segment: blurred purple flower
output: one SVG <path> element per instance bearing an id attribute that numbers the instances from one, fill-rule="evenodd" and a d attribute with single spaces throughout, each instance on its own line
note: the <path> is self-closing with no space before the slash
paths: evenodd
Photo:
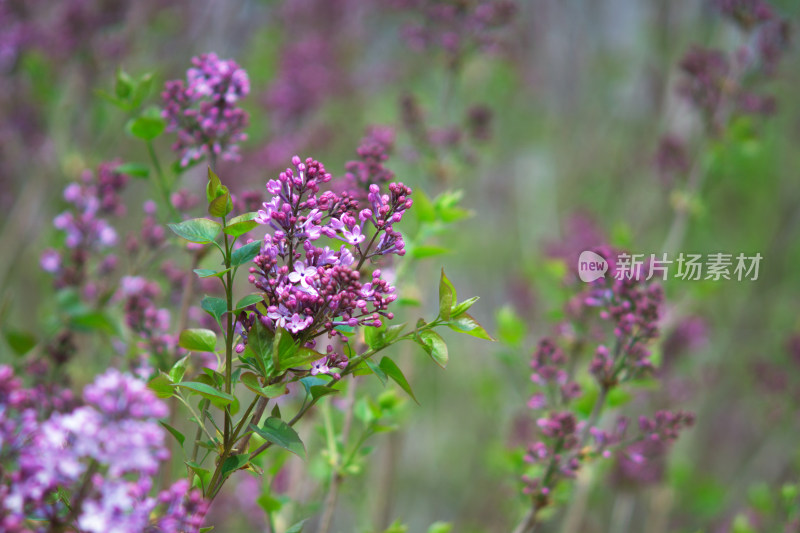
<path id="1" fill-rule="evenodd" d="M 238 160 L 239 143 L 247 139 L 244 129 L 248 126 L 248 114 L 237 105 L 238 101 L 249 94 L 250 88 L 248 74 L 234 60 L 221 60 L 214 52 L 192 58 L 193 67 L 187 69 L 186 82 L 180 80 L 168 81 L 162 95 L 164 102 L 163 116 L 167 121 L 167 131 L 176 132 L 178 137 L 172 149 L 180 154 L 180 166 L 185 167 L 206 157 L 213 159 L 220 157 L 227 160 Z"/>

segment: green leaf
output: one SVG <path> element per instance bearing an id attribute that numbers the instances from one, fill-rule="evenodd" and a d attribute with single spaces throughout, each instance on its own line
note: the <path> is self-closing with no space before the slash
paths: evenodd
<path id="1" fill-rule="evenodd" d="M 170 425 L 162 421 L 158 421 L 177 441 L 182 448 L 184 444 L 185 440 L 185 436 L 173 427 Z"/>
<path id="2" fill-rule="evenodd" d="M 261 245 L 260 241 L 256 240 L 251 243 L 246 244 L 233 251 L 231 255 L 231 267 L 237 267 L 243 264 L 248 263 L 259 253 Z"/>
<path id="3" fill-rule="evenodd" d="M 263 301 L 264 299 L 263 295 L 257 294 L 251 294 L 244 297 L 236 303 L 234 311 L 238 311 L 245 308 Z"/>
<path id="4" fill-rule="evenodd" d="M 184 330 L 180 333 L 179 342 L 179 346 L 190 351 L 199 352 L 214 352 L 216 348 L 216 335 L 212 330 L 198 328 Z"/>
<path id="5" fill-rule="evenodd" d="M 386 356 L 381 359 L 379 366 L 382 371 L 395 382 L 418 404 L 419 404 L 408 382 L 400 369 L 393 360 Z"/>
<path id="6" fill-rule="evenodd" d="M 290 368 L 295 368 L 304 366 L 322 358 L 326 356 L 309 348 L 301 347 L 288 356 L 279 356 L 279 371 L 282 372 Z"/>
<path id="7" fill-rule="evenodd" d="M 127 129 L 130 134 L 145 141 L 150 141 L 156 138 L 162 134 L 166 126 L 165 120 L 160 116 L 153 113 L 148 113 L 131 120 L 127 125 Z"/>
<path id="8" fill-rule="evenodd" d="M 473 317 L 466 313 L 462 313 L 457 317 L 450 320 L 447 324 L 451 329 L 483 339 L 492 341 L 494 340 L 486 331 Z"/>
<path id="9" fill-rule="evenodd" d="M 260 320 L 256 320 L 255 327 L 251 329 L 248 338 L 247 349 L 251 351 L 258 362 L 264 376 L 268 378 L 273 376 L 275 370 L 275 366 L 273 362 L 273 343 L 274 337 L 273 333 L 264 326 Z"/>
<path id="10" fill-rule="evenodd" d="M 14 352 L 19 356 L 23 356 L 33 348 L 37 343 L 36 338 L 30 333 L 18 330 L 9 330 L 5 332 L 5 340 Z"/>
<path id="11" fill-rule="evenodd" d="M 433 245 L 422 245 L 420 246 L 415 246 L 411 247 L 411 256 L 416 259 L 423 259 L 437 256 L 449 253 L 451 250 L 445 247 Z"/>
<path id="12" fill-rule="evenodd" d="M 227 216 L 233 208 L 230 194 L 225 187 L 224 193 L 210 202 L 208 209 L 210 215 L 221 218 Z"/>
<path id="13" fill-rule="evenodd" d="M 116 74 L 115 93 L 118 98 L 123 99 L 127 99 L 133 91 L 134 85 L 133 81 L 128 74 L 118 67 Z"/>
<path id="14" fill-rule="evenodd" d="M 302 533 L 305 522 L 309 519 L 304 519 L 294 524 L 288 529 L 287 529 L 285 533 Z"/>
<path id="15" fill-rule="evenodd" d="M 187 355 L 177 361 L 172 367 L 169 372 L 169 377 L 172 382 L 180 382 L 184 375 L 188 365 L 189 356 Z"/>
<path id="16" fill-rule="evenodd" d="M 221 224 L 215 221 L 204 218 L 195 218 L 175 224 L 168 224 L 168 227 L 177 235 L 188 241 L 196 243 L 205 244 L 213 242 L 221 230 Z"/>
<path id="17" fill-rule="evenodd" d="M 439 316 L 445 320 L 449 320 L 450 318 L 453 305 L 457 300 L 457 296 L 455 288 L 446 276 L 443 268 L 442 267 L 439 286 Z"/>
<path id="18" fill-rule="evenodd" d="M 227 304 L 225 300 L 221 298 L 205 296 L 201 302 L 201 308 L 213 317 L 221 327 L 221 317 L 227 312 Z"/>
<path id="19" fill-rule="evenodd" d="M 195 392 L 208 399 L 217 407 L 221 408 L 233 402 L 234 398 L 230 395 L 211 386 L 205 383 L 197 382 L 181 382 L 172 386 L 179 387 Z"/>
<path id="20" fill-rule="evenodd" d="M 240 376 L 240 380 L 246 387 L 262 397 L 269 398 L 274 398 L 279 397 L 288 393 L 286 384 L 282 383 L 266 386 L 262 386 L 257 376 L 251 372 L 245 372 Z"/>
<path id="21" fill-rule="evenodd" d="M 158 398 L 165 399 L 170 398 L 174 392 L 171 379 L 166 375 L 160 372 L 160 374 L 151 379 L 147 384 L 148 388 L 154 392 Z"/>
<path id="22" fill-rule="evenodd" d="M 135 109 L 139 107 L 144 100 L 149 94 L 152 86 L 153 78 L 152 73 L 146 73 L 141 76 L 132 93 L 129 98 L 130 105 L 130 109 Z"/>
<path id="23" fill-rule="evenodd" d="M 418 341 L 437 364 L 443 368 L 446 367 L 449 357 L 446 344 L 442 337 L 432 330 L 424 330 L 419 333 L 419 339 Z"/>
<path id="24" fill-rule="evenodd" d="M 243 454 L 228 456 L 222 466 L 221 474 L 224 480 L 233 472 L 242 468 L 248 463 L 250 455 L 248 452 Z"/>
<path id="25" fill-rule="evenodd" d="M 304 445 L 299 436 L 293 428 L 278 418 L 270 417 L 265 422 L 263 426 L 259 427 L 251 424 L 250 428 L 267 441 L 271 442 L 295 454 L 304 459 L 306 458 L 306 453 Z"/>
<path id="26" fill-rule="evenodd" d="M 387 374 L 381 369 L 380 365 L 371 359 L 366 359 L 364 362 L 369 369 L 376 375 L 383 385 L 386 385 L 387 381 Z"/>
<path id="27" fill-rule="evenodd" d="M 223 193 L 223 187 L 220 180 L 214 171 L 208 165 L 207 170 L 208 182 L 206 190 L 207 196 L 207 201 L 209 205 L 219 196 Z"/>
<path id="28" fill-rule="evenodd" d="M 254 219 L 258 216 L 258 212 L 249 212 L 242 215 L 240 215 L 230 220 L 230 221 L 223 231 L 229 235 L 236 237 L 248 232 L 259 225 Z"/>
<path id="29" fill-rule="evenodd" d="M 115 173 L 123 174 L 139 178 L 147 178 L 149 175 L 149 166 L 139 163 L 131 163 L 127 163 L 121 164 L 114 168 Z"/>
<path id="30" fill-rule="evenodd" d="M 480 299 L 476 296 L 468 299 L 453 306 L 451 316 L 457 317 L 462 313 L 466 312 L 470 308 Z"/>
<path id="31" fill-rule="evenodd" d="M 218 277 L 220 278 L 226 274 L 231 269 L 226 269 L 219 271 L 211 269 L 193 269 L 194 273 L 200 278 Z"/>
<path id="32" fill-rule="evenodd" d="M 104 311 L 93 311 L 83 312 L 73 315 L 69 323 L 73 328 L 85 331 L 104 331 L 110 334 L 114 334 L 118 333 L 118 327 Z"/>
<path id="33" fill-rule="evenodd" d="M 195 462 L 191 461 L 188 461 L 184 463 L 197 475 L 200 480 L 201 486 L 203 488 L 203 492 L 210 481 L 212 476 L 211 472 Z"/>

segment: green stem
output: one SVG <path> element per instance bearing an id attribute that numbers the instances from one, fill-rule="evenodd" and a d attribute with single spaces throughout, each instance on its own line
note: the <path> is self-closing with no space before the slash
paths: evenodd
<path id="1" fill-rule="evenodd" d="M 155 170 L 154 179 L 155 185 L 162 197 L 163 202 L 167 209 L 171 218 L 177 219 L 177 212 L 172 204 L 170 200 L 170 191 L 164 174 L 152 142 L 153 141 L 149 140 L 145 143 L 147 144 L 148 153 Z"/>
<path id="2" fill-rule="evenodd" d="M 205 399 L 200 403 L 201 415 L 201 419 L 199 419 L 199 424 L 195 436 L 193 449 L 192 454 L 192 462 L 196 463 L 199 450 L 199 442 L 202 435 L 204 425 L 205 417 L 205 413 L 210 403 L 209 399 Z"/>
<path id="3" fill-rule="evenodd" d="M 232 385 L 232 362 L 234 329 L 233 304 L 233 277 L 231 269 L 231 253 L 228 234 L 224 232 L 226 225 L 226 219 L 222 216 L 225 257 L 225 266 L 228 270 L 226 274 L 226 281 L 225 286 L 227 310 L 226 356 L 225 377 L 225 392 L 231 395 Z M 227 450 L 230 435 L 231 423 L 230 411 L 226 407 L 225 414 L 224 443 Z"/>

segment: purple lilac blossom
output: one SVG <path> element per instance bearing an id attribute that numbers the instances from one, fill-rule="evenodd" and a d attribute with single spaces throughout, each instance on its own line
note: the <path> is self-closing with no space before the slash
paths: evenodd
<path id="1" fill-rule="evenodd" d="M 3 464 L 0 473 L 0 522 L 3 530 L 12 533 L 49 531 L 61 524 L 94 533 L 142 531 L 179 532 L 197 532 L 201 526 L 207 505 L 185 480 L 178 482 L 155 498 L 149 496 L 160 462 L 169 456 L 163 441 L 166 434 L 156 420 L 167 415 L 167 408 L 141 380 L 113 369 L 99 376 L 83 390 L 84 405 L 71 411 L 55 412 L 47 419 L 39 420 L 31 406 L 31 393 L 22 387 L 8 367 L 0 367 L 0 460 Z M 54 495 L 60 490 L 72 496 L 72 512 Z M 38 521 L 30 522 L 27 517 L 36 517 Z"/>
<path id="2" fill-rule="evenodd" d="M 588 336 L 580 340 L 572 334 L 564 334 L 558 339 L 543 338 L 533 355 L 531 379 L 537 389 L 527 404 L 537 416 L 538 434 L 528 448 L 524 459 L 531 469 L 523 476 L 524 492 L 529 495 L 535 508 L 539 509 L 549 504 L 552 491 L 560 481 L 574 477 L 587 457 L 610 458 L 616 452 L 619 466 L 628 477 L 644 481 L 658 476 L 660 461 L 681 430 L 693 424 L 695 415 L 681 411 L 658 411 L 653 418 L 640 417 L 637 432 L 630 431 L 628 418 L 618 417 L 611 430 L 603 429 L 601 415 L 607 393 L 624 381 L 645 375 L 653 369 L 647 344 L 658 336 L 663 293 L 659 284 L 646 282 L 643 276 L 622 277 L 617 281 L 616 250 L 606 247 L 593 249 L 610 262 L 608 275 L 591 283 L 577 298 L 567 304 L 567 314 L 584 322 L 579 329 L 586 329 L 593 313 L 610 326 L 605 334 Z M 589 370 L 595 379 L 597 395 L 591 417 L 583 421 L 576 418 L 571 403 L 584 393 L 573 378 L 579 355 L 587 343 L 595 344 L 593 357 L 589 362 Z M 562 349 L 559 342 L 570 347 L 569 355 Z"/>
<path id="3" fill-rule="evenodd" d="M 246 112 L 237 105 L 239 100 L 249 94 L 250 89 L 248 73 L 232 60 L 222 60 L 212 52 L 192 59 L 193 66 L 187 70 L 186 81 L 176 80 L 167 82 L 162 96 L 164 101 L 163 117 L 167 120 L 167 131 L 176 132 L 178 137 L 172 149 L 180 154 L 180 166 L 186 167 L 207 157 L 214 159 L 236 160 L 240 157 L 238 144 L 248 138 L 244 132 L 249 120 Z"/>
<path id="4" fill-rule="evenodd" d="M 505 32 L 513 20 L 517 7 L 514 2 L 506 0 L 469 0 L 461 2 L 453 2 L 437 0 L 388 0 L 389 5 L 408 13 L 416 19 L 404 27 L 402 31 L 403 37 L 411 48 L 420 51 L 439 48 L 445 52 L 450 66 L 456 66 L 462 61 L 465 54 L 472 50 L 495 51 L 505 44 Z"/>
<path id="5" fill-rule="evenodd" d="M 265 314 L 257 316 L 263 325 L 272 330 L 284 328 L 297 338 L 307 342 L 326 331 L 330 337 L 345 336 L 335 328 L 339 326 L 381 326 L 383 319 L 394 318 L 387 306 L 396 299 L 395 289 L 376 268 L 364 281 L 361 270 L 368 261 L 387 255 L 403 255 L 405 251 L 402 235 L 393 228 L 412 204 L 411 189 L 400 183 L 391 183 L 383 194 L 379 185 L 370 184 L 366 200 L 367 207 L 359 210 L 358 202 L 346 193 L 320 192 L 320 186 L 329 183 L 331 176 L 322 164 L 310 158 L 303 161 L 296 155 L 292 161 L 293 167 L 280 174 L 279 178 L 268 182 L 267 191 L 273 197 L 264 203 L 255 220 L 268 229 L 248 280 L 264 293 Z M 327 373 L 346 364 L 346 358 L 330 354 L 314 366 L 315 373 Z M 330 244 L 320 248 L 313 243 L 325 236 Z M 252 324 L 243 322 L 244 339 Z"/>
<path id="6" fill-rule="evenodd" d="M 56 287 L 61 288 L 71 286 L 84 288 L 89 299 L 96 295 L 96 289 L 88 279 L 88 271 L 92 257 L 116 245 L 118 239 L 117 232 L 105 217 L 119 217 L 125 214 L 125 207 L 119 194 L 127 184 L 128 177 L 114 170 L 120 163 L 113 161 L 99 164 L 96 174 L 86 169 L 82 174 L 80 180 L 69 184 L 64 190 L 63 197 L 70 207 L 55 217 L 53 224 L 56 229 L 63 234 L 66 251 L 62 252 L 52 249 L 45 250 L 40 257 L 40 265 L 42 269 L 54 275 Z M 96 273 L 102 276 L 116 267 L 116 257 L 112 255 L 100 255 Z"/>

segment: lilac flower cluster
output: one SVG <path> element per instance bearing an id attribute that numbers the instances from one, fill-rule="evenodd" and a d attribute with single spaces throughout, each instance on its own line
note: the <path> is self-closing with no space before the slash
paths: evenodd
<path id="1" fill-rule="evenodd" d="M 366 206 L 367 195 L 371 184 L 381 185 L 391 182 L 396 175 L 383 164 L 388 160 L 394 147 L 395 134 L 393 128 L 386 126 L 373 126 L 368 129 L 357 150 L 358 159 L 345 163 L 346 176 L 341 182 L 342 190 L 349 193 L 360 202 L 362 206 Z"/>
<path id="2" fill-rule="evenodd" d="M 664 296 L 662 287 L 656 283 L 646 283 L 634 276 L 618 279 L 613 275 L 593 281 L 591 288 L 583 295 L 583 305 L 601 308 L 600 317 L 612 325 L 613 331 L 613 344 L 599 344 L 590 365 L 590 370 L 602 387 L 612 387 L 621 381 L 640 377 L 653 369 L 647 344 L 659 335 L 658 323 Z M 606 251 L 600 254 L 610 258 L 610 253 Z"/>
<path id="3" fill-rule="evenodd" d="M 663 136 L 659 142 L 654 162 L 660 179 L 664 185 L 671 186 L 675 183 L 678 177 L 685 175 L 689 172 L 691 165 L 687 148 L 682 140 L 678 137 L 672 134 L 668 134 Z"/>
<path id="4" fill-rule="evenodd" d="M 746 31 L 749 31 L 757 25 L 773 19 L 775 15 L 771 6 L 763 0 L 716 0 L 715 4 L 718 10 L 724 15 L 732 19 Z"/>
<path id="5" fill-rule="evenodd" d="M 454 66 L 461 62 L 465 54 L 472 49 L 495 51 L 502 43 L 502 33 L 510 24 L 516 11 L 516 4 L 508 0 L 470 0 L 466 1 L 430 0 L 389 0 L 390 4 L 399 9 L 413 13 L 419 20 L 407 25 L 403 30 L 403 36 L 411 48 L 421 51 L 432 48 L 440 48 L 447 54 L 450 65 Z"/>
<path id="6" fill-rule="evenodd" d="M 56 288 L 71 287 L 84 287 L 85 296 L 95 296 L 98 288 L 90 281 L 87 270 L 93 254 L 114 246 L 117 242 L 117 233 L 105 217 L 112 216 L 121 216 L 125 214 L 125 208 L 119 195 L 127 182 L 128 177 L 114 170 L 119 162 L 100 163 L 96 175 L 88 170 L 83 173 L 80 180 L 69 184 L 64 190 L 63 197 L 70 204 L 70 208 L 57 216 L 53 222 L 55 228 L 64 235 L 64 246 L 68 249 L 65 254 L 53 249 L 45 250 L 40 259 L 42 269 L 54 275 Z M 118 261 L 114 255 L 107 255 L 98 261 L 96 276 L 91 277 L 100 279 L 104 275 L 114 270 Z"/>
<path id="7" fill-rule="evenodd" d="M 761 94 L 752 88 L 759 82 L 774 75 L 780 60 L 788 45 L 789 29 L 787 22 L 777 17 L 771 7 L 762 0 L 718 0 L 717 5 L 721 12 L 735 21 L 749 34 L 747 41 L 731 55 L 720 50 L 694 46 L 679 63 L 684 76 L 678 91 L 701 111 L 712 128 L 719 129 L 727 116 L 733 113 L 766 115 L 775 112 L 775 102 L 773 97 Z"/>
<path id="8" fill-rule="evenodd" d="M 250 270 L 249 281 L 264 293 L 264 303 L 267 313 L 259 316 L 259 320 L 272 331 L 281 326 L 306 343 L 326 331 L 330 337 L 342 334 L 334 328 L 338 326 L 380 326 L 383 318 L 394 318 L 387 306 L 396 299 L 395 288 L 381 276 L 381 270 L 374 270 L 365 283 L 361 271 L 367 260 L 390 254 L 403 255 L 405 251 L 402 235 L 394 229 L 412 203 L 411 189 L 401 183 L 389 183 L 387 193 L 381 193 L 379 185 L 371 184 L 367 196 L 367 208 L 359 209 L 358 202 L 348 193 L 320 192 L 320 186 L 329 182 L 331 177 L 322 164 L 310 158 L 303 162 L 296 155 L 292 161 L 293 167 L 281 173 L 278 179 L 268 181 L 267 190 L 272 196 L 258 213 L 257 222 L 268 227 L 270 232 L 264 238 L 260 252 Z M 329 240 L 329 246 L 319 247 L 312 244 L 323 236 Z M 332 247 L 337 240 L 342 243 L 338 250 Z"/>
<path id="9" fill-rule="evenodd" d="M 490 140 L 492 135 L 493 112 L 490 107 L 480 104 L 474 105 L 466 109 L 461 120 L 457 122 L 441 125 L 432 125 L 417 98 L 409 93 L 405 93 L 400 100 L 400 108 L 401 122 L 415 144 L 416 150 L 422 153 L 435 153 L 436 149 L 450 151 L 459 155 L 468 161 L 477 159 L 474 153 L 477 146 Z"/>
<path id="10" fill-rule="evenodd" d="M 143 210 L 145 215 L 137 236 L 135 233 L 131 233 L 127 236 L 125 244 L 126 251 L 132 255 L 139 253 L 143 247 L 148 250 L 152 251 L 156 251 L 164 245 L 166 241 L 166 233 L 163 225 L 157 219 L 157 208 L 155 202 L 148 200 L 143 204 Z"/>
<path id="11" fill-rule="evenodd" d="M 159 307 L 155 304 L 161 294 L 160 286 L 155 282 L 139 276 L 125 276 L 120 281 L 120 287 L 115 298 L 123 303 L 126 324 L 138 339 L 137 347 L 144 354 L 149 354 L 158 361 L 166 361 L 172 354 L 176 340 L 170 332 L 170 314 L 168 309 Z"/>
<path id="12" fill-rule="evenodd" d="M 232 60 L 220 60 L 216 54 L 210 53 L 192 59 L 193 67 L 188 69 L 186 80 L 175 80 L 167 82 L 162 96 L 164 101 L 163 117 L 167 120 L 167 131 L 177 132 L 178 138 L 172 149 L 180 153 L 180 165 L 185 167 L 206 157 L 214 160 L 218 157 L 228 160 L 238 160 L 238 144 L 248 138 L 243 131 L 248 126 L 248 114 L 236 104 L 242 98 L 248 95 L 250 90 L 249 79 L 245 70 Z"/>
<path id="13" fill-rule="evenodd" d="M 84 389 L 84 405 L 68 412 L 57 412 L 41 422 L 30 407 L 30 395 L 13 376 L 8 367 L 0 367 L 0 493 L 0 526 L 7 532 L 42 532 L 74 527 L 93 533 L 113 531 L 199 532 L 207 506 L 184 480 L 155 498 L 149 496 L 160 462 L 168 457 L 164 444 L 165 432 L 155 420 L 167 415 L 167 408 L 146 386 L 144 382 L 115 370 L 109 370 Z M 68 504 L 59 494 L 69 494 Z"/>
<path id="14" fill-rule="evenodd" d="M 616 454 L 618 467 L 624 469 L 630 476 L 658 470 L 657 464 L 682 429 L 693 424 L 694 415 L 681 411 L 658 411 L 653 418 L 640 417 L 637 432 L 629 432 L 630 421 L 625 416 L 618 416 L 611 430 L 602 429 L 601 417 L 609 392 L 623 382 L 645 375 L 653 369 L 648 344 L 658 336 L 663 293 L 660 286 L 634 277 L 616 280 L 614 263 L 609 263 L 609 275 L 594 282 L 567 305 L 567 315 L 582 323 L 560 328 L 563 334 L 560 340 L 545 338 L 541 340 L 531 359 L 532 381 L 537 387 L 527 406 L 537 413 L 538 437 L 528 447 L 524 459 L 532 468 L 523 478 L 525 494 L 531 495 L 534 513 L 549 504 L 552 491 L 560 481 L 574 477 L 585 461 L 597 457 L 609 458 Z M 594 345 L 594 354 L 586 368 L 597 384 L 597 396 L 590 416 L 583 421 L 577 417 L 573 402 L 584 395 L 584 389 L 577 383 L 582 352 Z M 600 255 L 609 258 L 616 256 L 609 247 L 594 249 Z M 592 327 L 592 315 L 596 315 L 606 327 Z M 561 345 L 570 347 L 566 353 Z M 579 339 L 575 331 L 582 332 Z"/>

